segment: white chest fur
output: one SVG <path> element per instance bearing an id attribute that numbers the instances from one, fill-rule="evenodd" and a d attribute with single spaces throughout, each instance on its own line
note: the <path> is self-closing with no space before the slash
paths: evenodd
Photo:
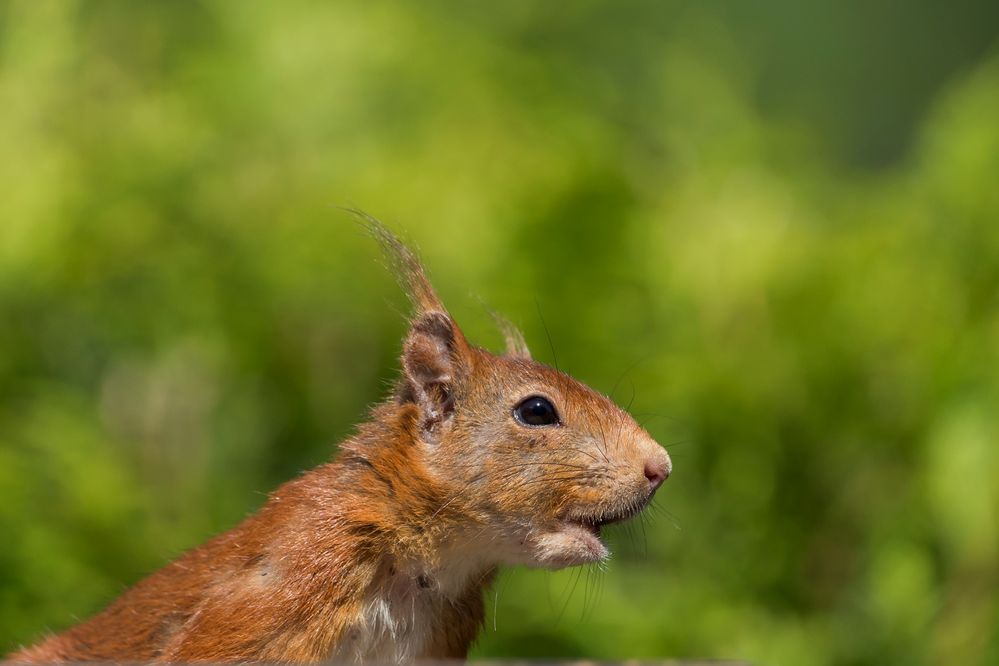
<path id="1" fill-rule="evenodd" d="M 340 661 L 396 663 L 410 661 L 420 656 L 429 644 L 434 624 L 437 619 L 443 599 L 429 580 L 421 577 L 413 578 L 403 575 L 396 575 L 367 600 L 358 623 L 348 631 L 331 657 L 333 661 Z"/>

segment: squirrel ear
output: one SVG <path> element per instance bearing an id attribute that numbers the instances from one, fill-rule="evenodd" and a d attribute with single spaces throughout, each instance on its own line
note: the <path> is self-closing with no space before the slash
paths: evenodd
<path id="1" fill-rule="evenodd" d="M 432 440 L 439 429 L 453 414 L 455 385 L 464 379 L 469 369 L 470 349 L 461 331 L 446 312 L 435 311 L 419 315 L 413 322 L 404 344 L 402 359 L 404 383 L 401 399 L 414 401 L 421 410 L 421 431 Z"/>
<path id="2" fill-rule="evenodd" d="M 415 402 L 421 410 L 421 429 L 423 436 L 431 440 L 436 439 L 440 426 L 449 420 L 454 410 L 454 393 L 456 385 L 464 379 L 471 365 L 471 350 L 462 333 L 447 312 L 433 288 L 417 255 L 378 220 L 360 211 L 352 210 L 367 230 L 378 240 L 395 270 L 397 277 L 406 289 L 415 309 L 410 329 L 404 344 L 402 359 L 403 380 L 398 391 L 398 399 L 403 402 Z"/>

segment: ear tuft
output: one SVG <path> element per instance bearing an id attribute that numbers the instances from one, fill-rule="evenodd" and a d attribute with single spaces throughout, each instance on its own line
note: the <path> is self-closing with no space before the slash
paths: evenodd
<path id="1" fill-rule="evenodd" d="M 530 360 L 532 358 L 523 333 L 514 324 L 504 317 L 496 312 L 489 311 L 496 325 L 499 329 L 504 339 L 507 356 L 516 357 Z"/>
<path id="2" fill-rule="evenodd" d="M 403 376 L 395 396 L 401 402 L 413 402 L 419 407 L 421 415 L 421 434 L 427 441 L 435 442 L 453 415 L 456 392 L 471 370 L 472 352 L 461 331 L 446 310 L 433 288 L 417 255 L 378 220 L 360 210 L 348 209 L 380 244 L 414 306 L 414 312 L 403 348 L 402 361 Z"/>
<path id="3" fill-rule="evenodd" d="M 427 277 L 426 272 L 416 253 L 404 243 L 381 222 L 365 212 L 355 209 L 346 209 L 356 217 L 371 236 L 379 242 L 397 278 L 412 302 L 417 314 L 433 312 L 447 312 Z"/>

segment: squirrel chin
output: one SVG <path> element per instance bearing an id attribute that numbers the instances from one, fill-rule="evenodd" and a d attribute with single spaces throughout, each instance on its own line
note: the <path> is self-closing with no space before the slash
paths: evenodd
<path id="1" fill-rule="evenodd" d="M 594 527 L 572 522 L 566 521 L 560 523 L 553 529 L 537 536 L 533 540 L 533 565 L 553 570 L 585 564 L 600 562 L 609 558 L 611 552 L 599 538 L 599 530 Z"/>

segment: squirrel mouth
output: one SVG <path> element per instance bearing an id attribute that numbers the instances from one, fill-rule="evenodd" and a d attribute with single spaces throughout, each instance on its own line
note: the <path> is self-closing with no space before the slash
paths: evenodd
<path id="1" fill-rule="evenodd" d="M 625 521 L 637 515 L 647 503 L 646 501 L 615 512 L 594 515 L 590 514 L 571 514 L 563 519 L 565 523 L 580 528 L 598 540 L 601 535 L 601 527 Z"/>
<path id="2" fill-rule="evenodd" d="M 595 515 L 571 515 L 565 518 L 566 522 L 577 525 L 599 537 L 601 528 L 608 525 L 625 521 L 637 515 L 644 507 L 644 501 L 642 504 L 630 507 L 622 511 L 605 514 Z"/>
<path id="3" fill-rule="evenodd" d="M 557 519 L 555 524 L 538 536 L 536 546 L 538 550 L 537 563 L 552 569 L 607 560 L 611 552 L 601 538 L 601 530 L 605 526 L 624 521 L 638 514 L 647 504 L 652 494 L 641 500 L 625 505 L 626 508 L 603 512 L 582 507 L 562 513 Z"/>

